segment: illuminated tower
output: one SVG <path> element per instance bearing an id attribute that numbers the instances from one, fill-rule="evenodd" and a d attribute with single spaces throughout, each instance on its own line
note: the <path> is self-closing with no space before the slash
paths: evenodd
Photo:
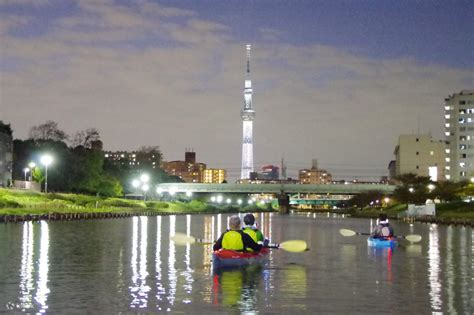
<path id="1" fill-rule="evenodd" d="M 252 106 L 252 86 L 250 76 L 250 55 L 251 45 L 246 45 L 246 49 L 247 65 L 246 75 L 244 87 L 244 107 L 241 113 L 243 124 L 242 158 L 241 179 L 250 179 L 250 173 L 254 171 L 253 160 L 253 121 L 255 117 L 255 112 Z"/>

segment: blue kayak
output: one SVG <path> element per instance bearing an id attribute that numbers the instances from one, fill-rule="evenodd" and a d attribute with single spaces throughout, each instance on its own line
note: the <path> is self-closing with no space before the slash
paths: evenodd
<path id="1" fill-rule="evenodd" d="M 397 240 L 396 238 L 388 238 L 390 239 L 382 238 L 377 238 L 369 237 L 367 240 L 368 246 L 372 247 L 383 248 L 392 248 L 397 246 L 398 245 Z"/>

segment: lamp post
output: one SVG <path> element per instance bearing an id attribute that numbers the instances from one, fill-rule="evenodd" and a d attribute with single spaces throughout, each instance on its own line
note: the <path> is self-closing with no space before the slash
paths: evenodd
<path id="1" fill-rule="evenodd" d="M 30 170 L 30 168 L 26 167 L 23 169 L 24 173 L 24 186 L 25 190 L 27 188 L 26 185 L 27 187 L 26 181 L 27 183 L 27 174 Z"/>
<path id="2" fill-rule="evenodd" d="M 45 193 L 47 193 L 48 183 L 48 166 L 52 163 L 53 159 L 50 154 L 46 154 L 41 157 L 41 162 L 45 167 Z"/>
<path id="3" fill-rule="evenodd" d="M 28 166 L 30 169 L 30 181 L 32 181 L 33 180 L 32 175 L 33 172 L 35 167 L 36 167 L 36 164 L 34 162 L 30 162 L 28 165 Z"/>

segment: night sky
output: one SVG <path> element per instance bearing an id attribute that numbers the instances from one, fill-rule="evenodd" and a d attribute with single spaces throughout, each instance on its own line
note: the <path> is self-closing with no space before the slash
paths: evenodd
<path id="1" fill-rule="evenodd" d="M 142 146 L 159 146 L 166 160 L 183 160 L 185 148 L 194 148 L 198 160 L 213 168 L 226 168 L 231 182 L 240 175 L 242 126 L 243 89 L 245 70 L 245 44 L 252 44 L 251 76 L 254 88 L 253 103 L 256 114 L 254 125 L 254 157 L 256 170 L 267 164 L 280 164 L 282 157 L 287 161 L 288 176 L 295 176 L 298 169 L 310 167 L 312 158 L 338 178 L 367 180 L 388 174 L 387 167 L 400 134 L 429 133 L 436 139 L 443 139 L 443 99 L 453 93 L 474 88 L 474 4 L 470 1 L 236 1 L 184 1 L 0 0 L 0 120 L 11 124 L 16 138 L 25 139 L 31 127 L 54 119 L 67 134 L 93 127 L 98 128 L 106 150 L 135 150 Z"/>

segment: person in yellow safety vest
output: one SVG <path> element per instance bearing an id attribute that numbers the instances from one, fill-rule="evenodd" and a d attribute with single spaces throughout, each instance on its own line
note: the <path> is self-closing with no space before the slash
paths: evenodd
<path id="1" fill-rule="evenodd" d="M 262 232 L 258 229 L 255 223 L 255 218 L 253 214 L 249 213 L 244 216 L 244 223 L 245 225 L 242 231 L 250 236 L 251 236 L 254 241 L 260 244 L 263 244 L 264 247 L 268 246 L 269 240 L 265 239 Z"/>
<path id="2" fill-rule="evenodd" d="M 255 218 L 253 214 L 249 213 L 244 216 L 244 223 L 245 225 L 243 229 L 244 233 L 246 233 L 250 235 L 255 242 L 262 242 L 264 241 L 264 237 L 261 231 L 259 231 L 255 224 Z"/>
<path id="3" fill-rule="evenodd" d="M 248 234 L 244 233 L 241 229 L 241 221 L 238 215 L 232 215 L 229 220 L 229 230 L 223 233 L 213 246 L 214 251 L 221 249 L 233 250 L 238 251 L 246 251 L 248 247 L 254 251 L 260 251 L 262 246 L 254 241 Z"/>

